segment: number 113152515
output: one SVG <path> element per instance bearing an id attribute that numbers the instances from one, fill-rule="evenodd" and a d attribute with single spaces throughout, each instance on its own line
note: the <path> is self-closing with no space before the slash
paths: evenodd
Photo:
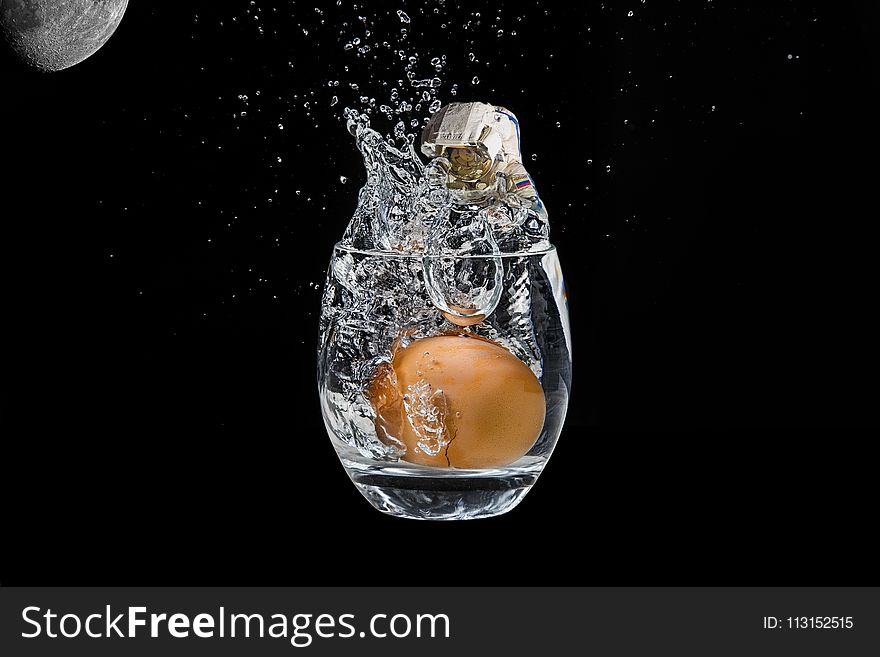
<path id="1" fill-rule="evenodd" d="M 795 616 L 783 617 L 765 616 L 763 619 L 763 629 L 852 629 L 854 625 L 853 616 Z"/>

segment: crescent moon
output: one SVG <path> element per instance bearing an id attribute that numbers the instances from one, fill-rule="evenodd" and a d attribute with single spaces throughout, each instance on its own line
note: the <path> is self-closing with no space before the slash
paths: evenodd
<path id="1" fill-rule="evenodd" d="M 101 48 L 116 30 L 128 5 L 128 0 L 0 0 L 0 26 L 5 40 L 20 60 L 30 67 L 43 71 L 58 71 L 79 63 Z"/>

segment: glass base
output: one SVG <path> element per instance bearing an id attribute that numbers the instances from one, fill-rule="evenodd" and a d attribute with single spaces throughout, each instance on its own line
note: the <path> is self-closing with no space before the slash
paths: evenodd
<path id="1" fill-rule="evenodd" d="M 484 518 L 503 514 L 514 508 L 531 488 L 535 478 L 518 476 L 507 479 L 493 478 L 470 478 L 464 479 L 412 477 L 386 477 L 382 476 L 362 477 L 356 475 L 351 478 L 365 498 L 378 510 L 394 516 L 422 520 L 462 520 Z"/>

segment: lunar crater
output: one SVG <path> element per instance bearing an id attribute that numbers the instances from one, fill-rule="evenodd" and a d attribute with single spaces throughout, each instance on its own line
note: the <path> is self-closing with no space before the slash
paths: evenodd
<path id="1" fill-rule="evenodd" d="M 101 48 L 115 31 L 127 7 L 128 0 L 0 0 L 0 25 L 4 39 L 18 58 L 26 64 L 42 71 L 55 71 L 65 69 L 82 61 Z"/>

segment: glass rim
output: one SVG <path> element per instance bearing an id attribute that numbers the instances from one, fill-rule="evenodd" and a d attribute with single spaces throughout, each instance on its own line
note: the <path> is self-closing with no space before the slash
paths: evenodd
<path id="1" fill-rule="evenodd" d="M 485 259 L 539 257 L 556 252 L 556 247 L 552 244 L 547 248 L 536 251 L 507 252 L 494 254 L 454 255 L 448 254 L 432 255 L 423 253 L 401 252 L 374 250 L 360 249 L 348 246 L 339 241 L 334 246 L 334 251 L 339 250 L 354 254 L 377 257 L 400 259 L 417 259 L 422 260 L 428 258 Z"/>

